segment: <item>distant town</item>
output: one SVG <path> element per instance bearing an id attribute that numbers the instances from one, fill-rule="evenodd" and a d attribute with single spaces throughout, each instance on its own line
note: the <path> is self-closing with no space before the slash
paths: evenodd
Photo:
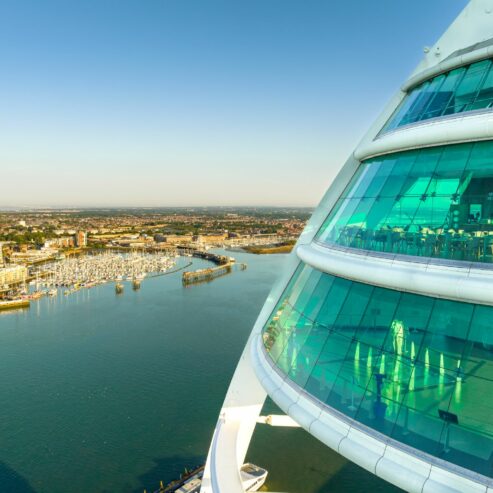
<path id="1" fill-rule="evenodd" d="M 95 209 L 19 210 L 0 211 L 0 298 L 6 307 L 15 300 L 26 285 L 42 272 L 40 265 L 91 252 L 116 251 L 164 253 L 168 252 L 187 251 L 203 252 L 211 248 L 241 249 L 255 253 L 280 253 L 289 252 L 302 230 L 312 210 L 307 208 L 220 208 L 134 209 Z"/>

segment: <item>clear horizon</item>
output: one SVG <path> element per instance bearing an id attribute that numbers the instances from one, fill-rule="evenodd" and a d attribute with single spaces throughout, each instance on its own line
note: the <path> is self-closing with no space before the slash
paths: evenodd
<path id="1" fill-rule="evenodd" d="M 3 22 L 0 49 L 3 76 L 0 82 L 1 171 L 4 182 L 0 207 L 101 207 L 205 207 L 209 206 L 256 207 L 314 207 L 371 122 L 422 57 L 423 46 L 433 44 L 467 3 L 463 0 L 399 2 L 383 0 L 377 5 L 364 0 L 335 4 L 321 0 L 283 0 L 240 2 L 222 0 L 124 1 L 117 3 L 109 0 L 78 2 L 21 0 L 0 5 Z"/>

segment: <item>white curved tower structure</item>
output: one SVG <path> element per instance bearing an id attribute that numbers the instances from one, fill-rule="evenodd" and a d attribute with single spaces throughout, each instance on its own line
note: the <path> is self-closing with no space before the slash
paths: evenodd
<path id="1" fill-rule="evenodd" d="M 493 493 L 493 0 L 472 0 L 425 57 L 394 97 L 354 151 L 324 197 L 299 240 L 282 280 L 272 291 L 261 312 L 234 375 L 214 433 L 202 488 L 203 493 L 235 493 L 243 491 L 239 473 L 266 394 L 294 421 L 331 448 L 376 475 L 408 491 L 419 493 L 461 492 L 466 493 Z"/>

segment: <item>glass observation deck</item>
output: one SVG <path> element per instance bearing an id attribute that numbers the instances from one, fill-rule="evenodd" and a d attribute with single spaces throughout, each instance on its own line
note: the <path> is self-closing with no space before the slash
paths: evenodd
<path id="1" fill-rule="evenodd" d="M 279 371 L 318 400 L 359 422 L 406 445 L 492 478 L 493 458 L 493 401 L 487 397 L 493 392 L 493 332 L 491 326 L 493 307 L 443 300 L 371 286 L 328 275 L 301 264 L 286 289 L 263 332 L 264 347 Z"/>
<path id="2" fill-rule="evenodd" d="M 370 159 L 362 163 L 323 224 L 315 239 L 317 242 L 373 251 L 475 262 L 493 262 L 493 140 L 409 151 Z"/>
<path id="3" fill-rule="evenodd" d="M 404 99 L 383 129 L 382 133 L 399 127 L 428 119 L 470 111 L 491 108 L 493 104 L 493 65 L 491 60 L 483 60 L 464 67 L 458 68 L 437 76 L 421 84 L 412 90 Z"/>

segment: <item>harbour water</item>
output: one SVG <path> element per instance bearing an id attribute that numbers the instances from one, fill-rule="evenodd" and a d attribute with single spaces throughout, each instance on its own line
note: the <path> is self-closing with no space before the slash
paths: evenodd
<path id="1" fill-rule="evenodd" d="M 203 463 L 220 406 L 238 358 L 261 306 L 285 259 L 283 255 L 258 256 L 234 252 L 235 259 L 248 264 L 248 268 L 217 279 L 211 283 L 182 287 L 180 272 L 144 280 L 140 290 L 134 291 L 128 282 L 122 295 L 115 295 L 114 284 L 108 284 L 81 290 L 69 296 L 47 297 L 32 303 L 30 310 L 0 313 L 0 491 L 19 493 L 114 493 L 152 491 L 162 479 L 165 483 L 179 476 L 184 468 Z M 258 427 L 248 458 L 270 470 L 267 486 L 277 491 L 288 491 L 292 493 L 393 492 L 397 490 L 341 458 L 301 430 Z M 211 264 L 195 258 L 192 268 L 202 268 Z M 190 260 L 181 258 L 177 266 Z"/>

